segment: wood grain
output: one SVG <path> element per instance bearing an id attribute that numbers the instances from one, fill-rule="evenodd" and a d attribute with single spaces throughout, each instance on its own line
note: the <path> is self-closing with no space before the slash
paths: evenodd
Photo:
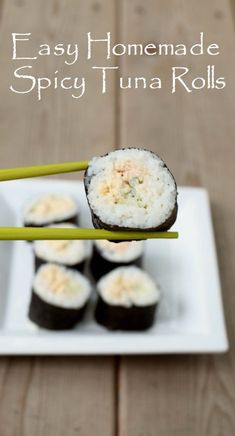
<path id="1" fill-rule="evenodd" d="M 233 15 L 233 19 L 235 19 L 235 1 L 234 0 L 230 0 L 230 4 L 232 13 Z"/>
<path id="2" fill-rule="evenodd" d="M 114 434 L 114 404 L 113 385 L 114 381 L 113 370 L 113 361 L 109 358 L 75 358 L 22 358 L 0 359 L 0 395 L 1 399 L 0 406 L 0 433 L 5 436 L 52 435 L 50 436 L 77 435 L 110 435 Z"/>
<path id="3" fill-rule="evenodd" d="M 211 0 L 192 2 L 185 0 L 112 1 L 106 0 L 91 1 L 61 0 L 0 0 L 0 50 L 1 54 L 0 109 L 0 129 L 1 135 L 0 156 L 1 166 L 10 166 L 85 159 L 108 150 L 116 145 L 144 145 L 158 152 L 166 160 L 176 176 L 178 184 L 205 185 L 210 192 L 227 322 L 231 346 L 230 353 L 220 356 L 163 356 L 104 358 L 0 358 L 0 435 L 11 436 L 109 435 L 130 436 L 233 436 L 235 432 L 235 356 L 234 285 L 235 238 L 234 234 L 235 210 L 231 190 L 234 174 L 234 61 L 227 53 L 233 53 L 234 38 L 231 6 L 228 1 Z M 84 101 L 75 101 L 62 93 L 55 93 L 49 90 L 41 102 L 36 101 L 35 94 L 17 97 L 8 91 L 14 67 L 10 60 L 11 46 L 9 36 L 11 32 L 33 32 L 30 50 L 34 51 L 43 39 L 52 43 L 60 41 L 75 42 L 89 30 L 102 36 L 108 31 L 112 31 L 117 41 L 159 42 L 164 40 L 194 42 L 201 30 L 205 30 L 208 41 L 221 43 L 221 56 L 215 61 L 219 74 L 225 74 L 228 84 L 222 93 L 199 92 L 189 96 L 180 90 L 174 96 L 164 90 L 155 93 L 148 91 L 120 91 L 115 84 L 115 78 L 111 80 L 109 93 L 104 96 L 97 94 L 97 82 L 85 65 L 79 64 L 91 83 Z M 139 59 L 117 59 L 123 75 L 167 76 L 173 59 L 148 57 Z M 42 75 L 49 75 L 58 67 L 53 58 L 39 64 L 38 69 Z M 201 74 L 210 58 L 186 59 L 196 73 Z M 70 68 L 71 74 L 80 73 L 75 66 Z M 97 60 L 102 55 L 98 49 Z"/>
<path id="4" fill-rule="evenodd" d="M 128 41 L 158 42 L 179 41 L 193 42 L 197 40 L 200 31 L 205 30 L 207 42 L 218 42 L 221 47 L 221 53 L 214 63 L 220 76 L 225 75 L 227 83 L 225 90 L 213 93 L 208 90 L 188 94 L 181 89 L 173 95 L 165 89 L 156 93 L 146 90 L 120 92 L 120 146 L 128 144 L 143 145 L 153 149 L 166 159 L 179 184 L 200 185 L 208 188 L 211 198 L 227 322 L 231 346 L 230 352 L 222 356 L 208 356 L 126 357 L 121 359 L 120 368 L 119 399 L 119 434 L 123 436 L 152 436 L 158 434 L 162 436 L 207 436 L 222 435 L 231 436 L 235 434 L 235 419 L 233 411 L 235 406 L 235 354 L 233 345 L 235 337 L 234 304 L 234 290 L 235 274 L 233 265 L 235 258 L 235 238 L 233 230 L 235 215 L 235 208 L 231 201 L 231 185 L 234 181 L 235 136 L 233 115 L 235 107 L 233 98 L 234 88 L 233 78 L 235 69 L 234 60 L 227 54 L 233 52 L 234 37 L 231 11 L 229 2 L 211 1 L 186 2 L 182 0 L 177 2 L 160 0 L 156 2 L 152 0 L 142 3 L 136 0 L 123 2 L 119 30 L 119 38 Z M 169 76 L 170 65 L 182 64 L 182 60 L 156 57 L 135 60 L 130 57 L 121 59 L 122 75 Z M 191 66 L 196 75 L 201 75 L 205 69 L 206 64 L 211 62 L 210 56 L 184 59 L 185 64 Z"/>
<path id="5" fill-rule="evenodd" d="M 109 93 L 103 95 L 97 91 L 100 78 L 95 74 L 88 63 L 84 61 L 85 55 L 86 33 L 90 31 L 97 37 L 101 37 L 111 30 L 115 28 L 115 8 L 114 1 L 103 0 L 98 2 L 91 0 L 85 2 L 54 0 L 50 2 L 33 0 L 14 0 L 5 2 L 2 19 L 0 48 L 1 52 L 1 66 L 3 73 L 0 86 L 1 98 L 4 103 L 0 124 L 3 146 L 0 151 L 0 160 L 7 165 L 24 165 L 36 163 L 47 163 L 66 160 L 70 161 L 88 159 L 95 154 L 104 152 L 114 146 L 115 122 L 115 84 L 114 79 L 110 81 Z M 28 56 L 34 56 L 37 52 L 39 44 L 47 43 L 52 46 L 58 42 L 69 43 L 78 43 L 81 51 L 80 63 L 67 67 L 62 60 L 52 56 L 38 60 L 32 71 L 42 77 L 52 77 L 57 68 L 62 76 L 86 76 L 88 84 L 86 94 L 80 99 L 74 99 L 68 94 L 62 90 L 56 92 L 51 88 L 45 91 L 41 101 L 37 101 L 36 91 L 29 94 L 15 94 L 8 89 L 11 84 L 16 85 L 13 79 L 13 73 L 16 67 L 25 65 L 25 61 L 17 61 L 17 65 L 11 60 L 12 52 L 11 32 L 32 32 L 30 42 L 26 43 Z M 95 51 L 94 63 L 104 53 L 101 44 Z"/>
<path id="6" fill-rule="evenodd" d="M 1 19 L 3 11 L 3 8 L 4 0 L 0 0 L 0 25 L 1 23 Z"/>
<path id="7" fill-rule="evenodd" d="M 40 43 L 79 42 L 84 37 L 85 33 L 92 30 L 97 36 L 115 28 L 115 6 L 113 1 L 106 0 L 79 2 L 75 0 L 54 0 L 49 2 L 45 0 L 5 0 L 2 12 L 0 31 L 1 72 L 0 91 L 1 98 L 0 105 L 0 126 L 1 136 L 0 155 L 1 167 L 8 167 L 22 165 L 88 159 L 95 154 L 108 151 L 115 145 L 115 91 L 114 80 L 110 84 L 109 94 L 105 96 L 96 93 L 97 81 L 84 63 L 69 68 L 70 75 L 86 75 L 90 85 L 83 101 L 74 100 L 61 92 L 55 93 L 51 89 L 39 103 L 34 93 L 25 95 L 17 95 L 10 92 L 9 88 L 15 67 L 11 58 L 11 32 L 32 32 L 32 39 L 27 49 L 33 54 Z M 32 436 L 93 435 L 112 436 L 115 431 L 115 362 L 113 358 L 0 358 L 0 434 L 4 436 Z M 48 76 L 58 68 L 57 59 L 51 58 L 37 64 L 37 69 L 42 76 Z M 61 63 L 59 66 L 64 74 L 69 72 Z M 97 58 L 101 57 L 100 48 L 96 54 Z"/>

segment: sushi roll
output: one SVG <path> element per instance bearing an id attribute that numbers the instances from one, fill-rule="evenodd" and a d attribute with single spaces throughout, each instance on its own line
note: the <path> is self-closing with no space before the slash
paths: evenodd
<path id="1" fill-rule="evenodd" d="M 88 280 L 80 273 L 56 264 L 48 263 L 40 267 L 36 274 L 33 282 L 33 286 L 31 300 L 29 308 L 29 319 L 39 326 L 47 329 L 60 330 L 70 329 L 82 319 L 86 309 L 91 292 L 91 286 Z"/>
<path id="2" fill-rule="evenodd" d="M 88 255 L 88 245 L 87 241 L 81 240 L 39 240 L 33 242 L 33 249 L 35 257 L 35 271 L 43 264 L 48 262 L 66 266 L 83 272 L 85 266 L 85 262 Z M 62 224 L 52 226 L 55 228 L 63 227 L 64 228 L 76 228 L 76 226 L 72 224 L 62 223 Z"/>
<path id="3" fill-rule="evenodd" d="M 142 263 L 142 259 L 144 248 L 144 241 L 128 241 L 117 243 L 112 242 L 105 240 L 98 240 L 94 242 L 93 254 L 90 263 L 90 269 L 94 278 L 97 280 L 101 277 L 109 272 L 115 268 L 122 266 L 127 266 L 133 264 L 140 267 Z"/>
<path id="4" fill-rule="evenodd" d="M 23 211 L 23 216 L 24 226 L 29 227 L 42 227 L 57 223 L 67 222 L 71 223 L 78 224 L 78 205 L 74 199 L 70 195 L 51 193 L 49 194 L 45 194 L 38 197 L 29 202 L 25 207 Z"/>
<path id="5" fill-rule="evenodd" d="M 173 176 L 161 158 L 152 152 L 143 149 L 133 148 L 128 148 L 113 151 L 101 157 L 95 157 L 91 160 L 85 173 L 84 184 L 88 202 L 91 212 L 94 227 L 110 230 L 151 231 L 167 231 L 174 223 L 177 216 L 177 187 Z"/>
<path id="6" fill-rule="evenodd" d="M 121 267 L 114 270 L 103 277 L 97 282 L 98 299 L 95 311 L 95 318 L 98 323 L 111 330 L 145 330 L 149 328 L 153 325 L 156 309 L 159 300 L 160 292 L 158 287 L 148 274 L 137 267 L 133 266 Z"/>

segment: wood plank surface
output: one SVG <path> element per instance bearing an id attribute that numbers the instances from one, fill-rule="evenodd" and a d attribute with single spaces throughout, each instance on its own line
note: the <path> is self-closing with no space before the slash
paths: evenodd
<path id="1" fill-rule="evenodd" d="M 231 5 L 228 1 L 210 0 L 194 2 L 183 0 L 176 1 L 101 0 L 97 1 L 55 0 L 0 0 L 0 76 L 0 133 L 1 137 L 0 152 L 1 167 L 87 158 L 106 151 L 115 146 L 143 145 L 156 151 L 168 162 L 179 184 L 206 186 L 210 192 L 222 283 L 226 317 L 231 349 L 225 356 L 155 356 L 108 358 L 100 357 L 38 358 L 0 358 L 0 435 L 11 436 L 109 435 L 130 436 L 233 436 L 235 432 L 235 359 L 234 282 L 235 238 L 234 234 L 235 210 L 230 189 L 234 179 L 234 79 L 234 59 L 227 54 L 233 52 L 234 37 Z M 202 91 L 189 95 L 179 90 L 175 95 L 163 91 L 118 91 L 113 77 L 108 94 L 101 96 L 96 93 L 97 82 L 85 65 L 79 64 L 91 84 L 84 99 L 76 102 L 64 94 L 48 90 L 45 98 L 39 103 L 34 95 L 20 96 L 8 93 L 14 65 L 9 61 L 11 54 L 10 32 L 33 32 L 30 50 L 34 51 L 42 40 L 53 42 L 74 42 L 90 30 L 102 35 L 111 30 L 118 41 L 159 42 L 163 41 L 194 42 L 198 37 L 200 31 L 204 30 L 208 41 L 221 43 L 221 53 L 215 62 L 219 75 L 225 75 L 228 83 L 226 89 L 219 93 Z M 149 57 L 136 59 L 130 58 L 117 59 L 123 75 L 167 76 L 173 59 Z M 198 75 L 203 73 L 209 58 L 187 58 L 188 63 Z M 53 58 L 38 65 L 39 72 L 46 75 L 51 74 L 58 65 Z M 71 75 L 77 73 L 77 67 L 71 66 Z M 182 61 L 174 59 L 176 65 Z M 102 55 L 98 49 L 97 58 Z"/>
<path id="2" fill-rule="evenodd" d="M 120 129 L 119 146 L 128 144 L 143 145 L 156 151 L 168 162 L 179 184 L 203 186 L 209 189 L 212 207 L 227 323 L 231 349 L 226 355 L 216 356 L 179 356 L 125 357 L 121 359 L 119 378 L 119 434 L 123 436 L 177 436 L 209 436 L 222 435 L 231 436 L 235 434 L 235 352 L 233 344 L 235 339 L 234 294 L 235 272 L 234 268 L 235 254 L 235 237 L 233 229 L 235 220 L 235 208 L 232 199 L 231 187 L 234 183 L 235 138 L 234 121 L 234 78 L 235 67 L 233 53 L 234 38 L 232 17 L 230 3 L 210 0 L 197 2 L 179 1 L 150 0 L 142 3 L 137 0 L 122 1 L 119 30 L 119 38 L 125 41 L 154 42 L 197 42 L 199 34 L 203 29 L 208 43 L 218 42 L 221 47 L 221 55 L 215 60 L 208 56 L 182 59 L 165 57 L 123 58 L 120 63 L 122 75 L 149 76 L 155 77 L 159 74 L 167 79 L 171 65 L 190 65 L 196 75 L 204 74 L 206 65 L 212 61 L 219 75 L 226 76 L 227 86 L 223 91 L 214 92 L 203 90 L 188 94 L 183 90 L 179 90 L 173 95 L 165 89 L 156 92 L 145 90 L 120 92 Z"/>
<path id="3" fill-rule="evenodd" d="M 98 34 L 115 29 L 115 6 L 113 1 L 106 0 L 79 2 L 72 0 L 65 1 L 61 0 L 6 0 L 3 4 L 0 27 L 1 76 L 0 87 L 0 133 L 1 137 L 0 158 L 2 167 L 73 160 L 88 159 L 95 154 L 108 151 L 115 145 L 115 90 L 114 83 L 110 84 L 110 92 L 105 96 L 95 95 L 97 84 L 85 64 L 80 63 L 67 69 L 53 57 L 37 64 L 37 69 L 41 76 L 51 75 L 59 66 L 63 74 L 80 75 L 85 74 L 88 79 L 90 86 L 83 100 L 75 100 L 61 92 L 56 93 L 49 89 L 43 99 L 38 103 L 35 93 L 24 95 L 10 93 L 9 88 L 15 66 L 11 59 L 11 32 L 32 32 L 32 39 L 27 49 L 33 54 L 40 43 L 80 42 L 88 30 Z M 0 358 L 0 436 L 46 436 L 83 435 L 112 436 L 115 432 L 115 359 L 107 357 L 98 358 L 17 358 Z M 97 59 L 101 54 L 99 48 L 96 53 Z M 74 174 L 73 178 L 79 177 Z"/>
<path id="4" fill-rule="evenodd" d="M 0 363 L 0 435 L 7 436 L 50 435 L 54 436 L 75 435 L 113 435 L 115 426 L 114 413 L 114 385 L 113 358 L 79 358 L 75 357 L 43 358 L 22 358 L 1 358 Z"/>
<path id="5" fill-rule="evenodd" d="M 11 165 L 25 165 L 37 162 L 46 163 L 65 160 L 72 161 L 87 159 L 91 158 L 94 154 L 105 152 L 114 146 L 115 140 L 115 80 L 110 80 L 109 93 L 103 95 L 98 91 L 100 79 L 85 59 L 86 35 L 90 30 L 97 39 L 112 30 L 115 36 L 115 6 L 114 1 L 103 0 L 98 2 L 91 0 L 85 2 L 54 0 L 49 2 L 45 0 L 6 0 L 3 7 L 1 23 L 1 67 L 2 71 L 0 84 L 1 100 L 4 104 L 1 113 L 1 140 L 3 145 L 0 150 L 0 160 Z M 17 79 L 13 80 L 13 73 L 16 67 L 33 64 L 32 74 L 41 77 L 53 77 L 55 71 L 59 69 L 59 77 L 70 76 L 86 76 L 88 84 L 84 96 L 80 99 L 73 99 L 70 95 L 70 91 L 56 90 L 51 87 L 44 91 L 41 101 L 37 100 L 36 90 L 26 94 L 16 94 L 8 90 L 11 85 L 17 86 Z M 19 50 L 20 55 L 36 56 L 40 44 L 47 43 L 52 47 L 59 42 L 68 43 L 78 43 L 81 52 L 79 62 L 69 66 L 64 64 L 64 59 L 53 56 L 45 56 L 35 61 L 12 61 L 12 45 L 11 32 L 31 33 L 29 42 L 21 43 Z M 94 50 L 93 63 L 103 56 L 103 47 L 98 45 Z"/>

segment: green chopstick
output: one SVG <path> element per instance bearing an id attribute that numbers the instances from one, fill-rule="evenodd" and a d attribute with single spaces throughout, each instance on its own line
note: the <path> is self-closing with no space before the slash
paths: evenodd
<path id="1" fill-rule="evenodd" d="M 99 229 L 80 228 L 76 229 L 60 228 L 9 227 L 0 227 L 0 240 L 80 240 L 93 240 L 97 239 L 124 240 L 162 239 L 178 239 L 178 232 L 149 232 L 142 231 L 138 232 L 126 231 L 110 231 Z M 86 160 L 87 161 L 73 162 L 69 162 L 54 164 L 4 169 L 0 169 L 0 181 L 5 181 L 42 176 L 86 170 L 90 162 Z"/>
<path id="2" fill-rule="evenodd" d="M 42 227 L 44 228 L 24 227 L 0 227 L 0 240 L 80 240 L 78 239 L 87 240 L 105 239 L 114 240 L 132 240 L 155 239 L 178 239 L 178 232 L 152 232 L 150 231 L 146 232 L 142 231 L 138 232 L 134 231 L 111 231 L 99 229 L 80 228 L 76 229 L 60 228 L 50 228 Z"/>
<path id="3" fill-rule="evenodd" d="M 36 177 L 56 174 L 73 172 L 86 170 L 90 161 L 86 161 L 74 162 L 69 162 L 53 164 L 42 165 L 36 166 L 22 167 L 6 169 L 0 169 L 0 181 L 6 181 L 19 179 Z"/>

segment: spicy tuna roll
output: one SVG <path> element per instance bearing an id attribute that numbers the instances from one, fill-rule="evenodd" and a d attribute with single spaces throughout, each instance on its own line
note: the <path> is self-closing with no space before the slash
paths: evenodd
<path id="1" fill-rule="evenodd" d="M 140 267 L 142 263 L 142 259 L 144 248 L 144 241 L 128 241 L 117 243 L 112 242 L 105 240 L 98 240 L 94 242 L 93 253 L 90 263 L 90 267 L 93 277 L 97 280 L 101 277 L 109 272 L 115 268 L 122 266 L 127 266 L 133 264 Z"/>
<path id="2" fill-rule="evenodd" d="M 29 308 L 29 319 L 39 326 L 47 329 L 60 330 L 70 329 L 82 319 L 91 293 L 91 286 L 88 280 L 80 273 L 70 269 L 54 264 L 48 263 L 40 267 L 34 279 L 31 300 Z"/>
<path id="3" fill-rule="evenodd" d="M 97 282 L 98 299 L 95 311 L 95 318 L 98 323 L 109 329 L 116 330 L 145 330 L 149 328 L 153 325 L 156 309 L 159 300 L 160 292 L 158 287 L 148 274 L 133 265 L 128 267 L 121 267 L 114 270 L 103 277 Z"/>
<path id="4" fill-rule="evenodd" d="M 50 225 L 56 223 L 68 222 L 76 224 L 78 223 L 78 205 L 75 200 L 71 196 L 66 194 L 61 194 L 51 193 L 39 196 L 32 200 L 24 207 L 23 214 L 24 225 L 27 227 L 41 227 Z"/>
<path id="5" fill-rule="evenodd" d="M 110 230 L 166 231 L 174 224 L 177 214 L 177 187 L 173 176 L 161 158 L 152 152 L 143 149 L 131 148 L 127 148 L 113 151 L 101 157 L 94 157 L 90 162 L 85 174 L 84 182 L 88 203 L 91 211 L 94 227 Z"/>
<path id="6" fill-rule="evenodd" d="M 36 271 L 42 264 L 49 262 L 58 264 L 62 265 L 78 270 L 82 272 L 84 270 L 85 264 L 88 254 L 88 242 L 83 240 L 39 240 L 33 242 L 33 249 L 35 257 L 35 267 Z M 63 223 L 59 225 L 53 225 L 54 228 L 77 228 L 74 224 Z"/>

